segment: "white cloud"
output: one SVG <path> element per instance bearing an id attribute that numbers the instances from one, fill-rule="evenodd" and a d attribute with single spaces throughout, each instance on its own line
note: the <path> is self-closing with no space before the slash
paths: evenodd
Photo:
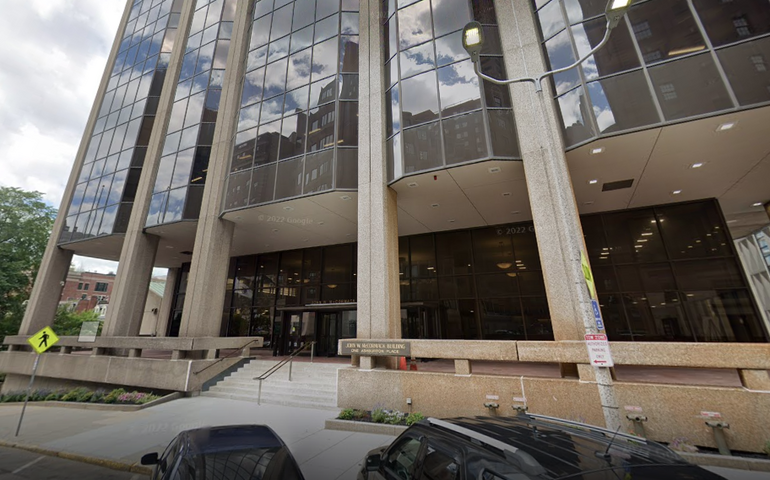
<path id="1" fill-rule="evenodd" d="M 16 0 L 4 6 L 0 22 L 0 105 L 0 167 L 4 172 L 0 184 L 41 191 L 47 201 L 58 208 L 83 131 L 125 3 L 121 0 Z"/>

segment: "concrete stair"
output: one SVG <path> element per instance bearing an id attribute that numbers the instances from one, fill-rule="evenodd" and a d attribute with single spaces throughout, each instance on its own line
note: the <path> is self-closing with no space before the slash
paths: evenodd
<path id="1" fill-rule="evenodd" d="M 304 362 L 292 362 L 292 381 L 288 381 L 289 369 L 288 363 L 262 383 L 261 403 L 311 408 L 337 410 L 337 370 L 348 366 L 344 364 L 314 363 Z M 278 363 L 277 361 L 259 360 L 251 360 L 200 394 L 206 396 L 257 402 L 258 397 L 259 381 L 254 379 L 262 374 Z"/>

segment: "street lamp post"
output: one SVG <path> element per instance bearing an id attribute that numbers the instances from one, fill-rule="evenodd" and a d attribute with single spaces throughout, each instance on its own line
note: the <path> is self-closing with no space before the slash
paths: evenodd
<path id="1" fill-rule="evenodd" d="M 578 66 L 604 46 L 608 42 L 611 32 L 619 23 L 628 10 L 632 0 L 610 0 L 605 11 L 606 25 L 605 33 L 601 41 L 592 49 L 572 64 L 558 69 L 545 72 L 535 77 L 523 77 L 507 80 L 496 79 L 481 72 L 479 66 L 479 57 L 484 41 L 483 29 L 480 23 L 475 21 L 467 23 L 463 31 L 463 46 L 472 60 L 476 74 L 486 80 L 499 85 L 508 85 L 520 82 L 532 82 L 537 92 L 542 92 L 542 79 L 555 74 L 567 71 Z"/>
<path id="2" fill-rule="evenodd" d="M 606 30 L 603 38 L 597 45 L 571 65 L 534 76 L 524 76 L 506 80 L 498 79 L 482 73 L 479 69 L 480 55 L 484 42 L 484 33 L 480 22 L 469 22 L 464 29 L 462 37 L 463 46 L 469 55 L 478 76 L 487 81 L 501 85 L 509 85 L 522 82 L 531 82 L 535 85 L 536 99 L 529 99 L 526 92 L 521 90 L 513 91 L 523 102 L 514 101 L 514 111 L 520 123 L 519 134 L 525 173 L 541 257 L 546 256 L 543 262 L 544 277 L 554 291 L 549 290 L 549 307 L 553 299 L 559 307 L 560 323 L 571 315 L 579 316 L 581 321 L 575 330 L 561 324 L 561 336 L 571 337 L 581 331 L 585 336 L 600 332 L 603 327 L 599 316 L 595 321 L 593 309 L 598 307 L 590 267 L 586 258 L 583 235 L 563 147 L 553 122 L 555 106 L 542 96 L 542 80 L 549 76 L 575 68 L 608 43 L 611 32 L 619 23 L 630 7 L 632 0 L 610 0 L 605 10 Z M 597 386 L 606 427 L 615 431 L 622 426 L 610 368 L 593 365 L 593 375 Z M 525 27 L 532 43 L 536 34 L 532 25 L 523 24 L 517 14 L 526 8 L 524 1 L 494 1 L 499 15 L 508 16 L 518 28 Z M 523 48 L 520 30 L 512 42 L 515 48 Z M 564 296 L 568 297 L 572 307 L 565 308 Z M 525 71 L 527 71 L 527 55 L 523 54 Z M 536 61 L 542 64 L 542 52 Z M 507 32 L 500 32 L 504 42 Z M 564 280 L 553 280 L 562 275 Z M 552 294 L 561 298 L 552 299 Z M 515 11 L 503 12 L 507 8 Z"/>

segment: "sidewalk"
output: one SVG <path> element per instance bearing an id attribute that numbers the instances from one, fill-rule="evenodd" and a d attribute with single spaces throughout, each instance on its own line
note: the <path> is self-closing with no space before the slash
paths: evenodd
<path id="1" fill-rule="evenodd" d="M 335 416 L 336 412 L 270 405 L 207 397 L 196 397 L 177 400 L 136 412 L 117 412 L 50 407 L 28 406 L 19 437 L 13 437 L 22 406 L 0 405 L 0 440 L 37 446 L 48 449 L 128 463 L 138 463 L 143 454 L 155 451 L 161 453 L 170 441 L 179 431 L 203 426 L 253 423 L 266 424 L 275 430 L 288 446 L 308 480 L 355 479 L 361 461 L 368 450 L 391 443 L 392 436 L 324 430 L 324 421 Z"/>

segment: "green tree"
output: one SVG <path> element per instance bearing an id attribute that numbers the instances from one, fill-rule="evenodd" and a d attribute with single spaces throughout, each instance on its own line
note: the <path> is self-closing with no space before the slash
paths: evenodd
<path id="1" fill-rule="evenodd" d="M 98 321 L 99 315 L 94 311 L 89 310 L 81 312 L 74 312 L 65 307 L 59 307 L 56 314 L 52 328 L 58 336 L 76 336 L 80 334 L 82 323 L 88 321 Z M 100 323 L 98 334 L 101 332 L 101 325 Z"/>
<path id="2" fill-rule="evenodd" d="M 24 313 L 25 303 L 28 299 L 32 283 L 36 275 L 50 235 L 57 211 L 43 202 L 41 193 L 25 191 L 14 187 L 0 187 L 0 337 L 17 334 Z"/>

